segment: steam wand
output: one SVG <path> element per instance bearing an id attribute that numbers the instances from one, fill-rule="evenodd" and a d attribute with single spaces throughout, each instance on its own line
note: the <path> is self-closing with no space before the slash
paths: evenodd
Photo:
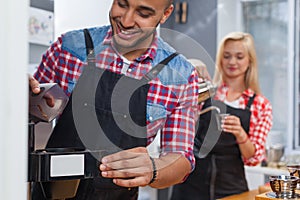
<path id="1" fill-rule="evenodd" d="M 219 115 L 221 112 L 219 108 L 215 106 L 211 106 L 209 107 L 208 107 L 202 110 L 198 113 L 200 115 L 212 110 L 216 110 Z"/>

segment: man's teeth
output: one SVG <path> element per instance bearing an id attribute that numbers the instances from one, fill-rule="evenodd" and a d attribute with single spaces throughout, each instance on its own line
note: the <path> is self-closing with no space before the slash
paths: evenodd
<path id="1" fill-rule="evenodd" d="M 134 33 L 130 31 L 121 30 L 121 33 L 127 35 Z"/>

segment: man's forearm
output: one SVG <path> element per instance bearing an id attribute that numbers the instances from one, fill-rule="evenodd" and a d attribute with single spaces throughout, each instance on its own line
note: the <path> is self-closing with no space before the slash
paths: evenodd
<path id="1" fill-rule="evenodd" d="M 164 155 L 159 158 L 154 159 L 157 171 L 156 178 L 154 182 L 150 184 L 151 187 L 160 189 L 168 187 L 181 182 L 190 172 L 191 170 L 191 165 L 187 158 L 180 154 L 176 153 L 169 153 L 165 155 Z"/>

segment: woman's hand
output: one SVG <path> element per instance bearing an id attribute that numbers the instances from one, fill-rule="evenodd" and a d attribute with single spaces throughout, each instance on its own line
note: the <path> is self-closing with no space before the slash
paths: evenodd
<path id="1" fill-rule="evenodd" d="M 242 156 L 246 159 L 248 159 L 254 156 L 255 154 L 255 147 L 250 140 L 247 134 L 241 125 L 240 119 L 237 117 L 233 115 L 230 115 L 226 117 L 222 126 L 223 130 L 224 131 L 233 134 L 236 138 L 236 142 L 239 146 Z"/>
<path id="2" fill-rule="evenodd" d="M 232 115 L 228 115 L 222 123 L 222 128 L 224 132 L 227 132 L 233 134 L 236 138 L 237 143 L 241 143 L 247 139 L 248 137 L 247 133 L 246 133 L 241 125 L 240 118 L 239 118 L 236 116 Z"/>
<path id="3" fill-rule="evenodd" d="M 101 175 L 106 178 L 113 178 L 113 182 L 117 185 L 125 187 L 131 187 L 144 186 L 148 185 L 151 180 L 153 176 L 153 169 L 151 160 L 147 150 L 145 147 L 139 147 L 131 149 L 122 151 L 103 157 L 101 161 L 102 163 L 100 166 Z"/>

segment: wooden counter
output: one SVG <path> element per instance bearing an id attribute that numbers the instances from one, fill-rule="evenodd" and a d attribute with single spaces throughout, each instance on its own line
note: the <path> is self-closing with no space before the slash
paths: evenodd
<path id="1" fill-rule="evenodd" d="M 269 192 L 264 193 L 260 194 L 255 197 L 255 200 L 275 200 L 273 199 L 280 200 L 285 200 L 281 198 L 268 197 L 267 194 Z M 300 200 L 300 198 L 298 197 L 294 198 L 291 199 L 293 200 Z M 297 190 L 296 193 L 299 194 L 299 190 Z"/>
<path id="2" fill-rule="evenodd" d="M 229 196 L 218 200 L 255 200 L 255 196 L 259 194 L 258 190 L 250 190 L 250 191 L 235 195 Z"/>

